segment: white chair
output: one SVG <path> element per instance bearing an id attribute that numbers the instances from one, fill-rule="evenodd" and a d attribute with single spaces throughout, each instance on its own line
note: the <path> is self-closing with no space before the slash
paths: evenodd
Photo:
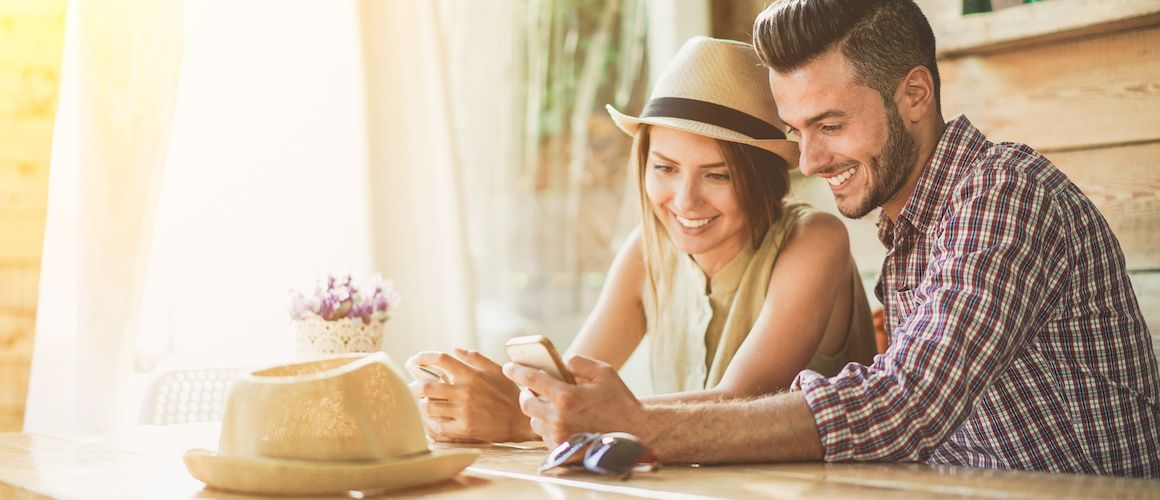
<path id="1" fill-rule="evenodd" d="M 217 422 L 221 420 L 231 384 L 246 370 L 242 368 L 195 368 L 167 370 L 156 375 L 149 383 L 139 417 L 139 423 L 159 425 L 204 422 Z"/>

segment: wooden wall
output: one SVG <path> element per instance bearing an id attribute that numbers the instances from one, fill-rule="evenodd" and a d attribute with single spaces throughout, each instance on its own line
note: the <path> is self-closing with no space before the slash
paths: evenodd
<path id="1" fill-rule="evenodd" d="M 1160 356 L 1160 3 L 1153 0 L 1051 0 L 992 13 L 961 16 L 961 1 L 917 0 L 933 26 L 938 43 L 944 117 L 965 114 L 991 139 L 1025 142 L 1046 155 L 1091 197 L 1109 222 L 1123 248 L 1136 292 L 1152 334 L 1154 348 Z M 767 0 L 713 1 L 714 35 L 748 41 L 754 19 Z M 859 267 L 868 281 L 878 272 L 882 256 L 871 218 L 847 222 Z M 794 184 L 799 196 L 821 206 L 834 207 L 827 189 L 817 180 L 796 176 Z"/>
<path id="2" fill-rule="evenodd" d="M 963 17 L 938 0 L 921 0 L 940 41 L 940 71 L 944 80 L 943 103 L 945 116 L 963 113 L 992 138 L 1028 143 L 1047 156 L 1093 199 L 1110 224 L 1122 246 L 1138 300 L 1149 325 L 1155 351 L 1160 355 L 1160 2 L 1148 0 L 1053 0 L 994 13 Z"/>
<path id="3" fill-rule="evenodd" d="M 48 172 L 64 27 L 65 0 L 17 1 L 0 1 L 0 138 L 0 214 L 0 431 L 19 430 L 22 424 L 35 320 L 40 258 L 46 209 Z"/>

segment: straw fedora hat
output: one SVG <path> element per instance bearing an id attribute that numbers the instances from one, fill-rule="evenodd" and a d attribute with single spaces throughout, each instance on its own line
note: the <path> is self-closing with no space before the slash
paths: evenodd
<path id="1" fill-rule="evenodd" d="M 219 448 L 216 452 L 202 449 L 188 450 L 183 458 L 188 471 L 211 488 L 264 495 L 310 495 L 357 490 L 405 488 L 445 480 L 455 476 L 478 457 L 478 449 L 429 451 L 417 406 L 402 378 L 391 368 L 387 354 L 380 352 L 372 354 L 340 355 L 302 363 L 278 366 L 245 374 L 231 389 L 222 424 Z"/>
<path id="2" fill-rule="evenodd" d="M 634 137 L 641 124 L 664 126 L 722 140 L 750 145 L 770 151 L 783 158 L 791 168 L 796 167 L 799 153 L 797 143 L 786 139 L 784 124 L 780 121 L 769 85 L 768 74 L 751 45 L 735 41 L 696 36 L 685 43 L 657 80 L 649 100 L 639 118 L 627 115 L 606 104 L 607 110 L 618 127 Z"/>

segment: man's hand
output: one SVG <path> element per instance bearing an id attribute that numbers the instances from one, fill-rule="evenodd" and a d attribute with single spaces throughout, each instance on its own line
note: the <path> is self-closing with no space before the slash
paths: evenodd
<path id="1" fill-rule="evenodd" d="M 514 382 L 525 387 L 519 398 L 520 407 L 524 414 L 531 418 L 531 427 L 551 448 L 570 435 L 579 432 L 630 432 L 647 441 L 651 436 L 651 431 L 644 423 L 644 407 L 633 395 L 610 365 L 582 356 L 575 356 L 568 360 L 568 365 L 576 379 L 577 385 L 568 384 L 554 378 L 541 370 L 514 363 L 504 364 L 503 373 Z"/>
<path id="2" fill-rule="evenodd" d="M 519 388 L 504 376 L 499 365 L 476 351 L 456 348 L 453 354 L 438 352 L 420 352 L 407 361 L 407 365 L 434 366 L 448 374 L 451 380 L 446 383 L 419 379 L 408 386 L 419 401 L 420 412 L 429 436 L 438 441 L 461 442 L 503 442 L 535 439 L 528 426 L 528 420 L 520 412 L 518 401 Z"/>

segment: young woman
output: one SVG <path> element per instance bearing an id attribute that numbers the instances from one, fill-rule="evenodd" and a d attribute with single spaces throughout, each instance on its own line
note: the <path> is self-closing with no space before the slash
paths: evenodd
<path id="1" fill-rule="evenodd" d="M 653 388 L 661 395 L 645 399 L 646 404 L 753 397 L 785 389 L 802 368 L 833 375 L 848 362 L 870 363 L 876 346 L 867 302 L 850 251 L 846 229 L 836 217 L 784 199 L 789 189 L 788 169 L 798 158 L 796 143 L 786 140 L 770 91 L 767 74 L 749 44 L 701 37 L 688 41 L 659 79 L 641 117 L 629 116 L 607 107 L 617 125 L 634 138 L 631 166 L 636 173 L 643 222 L 622 247 L 614 261 L 599 300 L 568 352 L 598 359 L 619 368 L 646 335 L 650 338 Z M 412 384 L 430 436 L 439 440 L 520 441 L 538 439 L 518 405 L 518 388 L 502 374 L 500 365 L 476 352 L 458 348 L 453 353 L 421 352 L 407 363 L 439 367 L 451 377 L 449 383 L 418 381 Z"/>

